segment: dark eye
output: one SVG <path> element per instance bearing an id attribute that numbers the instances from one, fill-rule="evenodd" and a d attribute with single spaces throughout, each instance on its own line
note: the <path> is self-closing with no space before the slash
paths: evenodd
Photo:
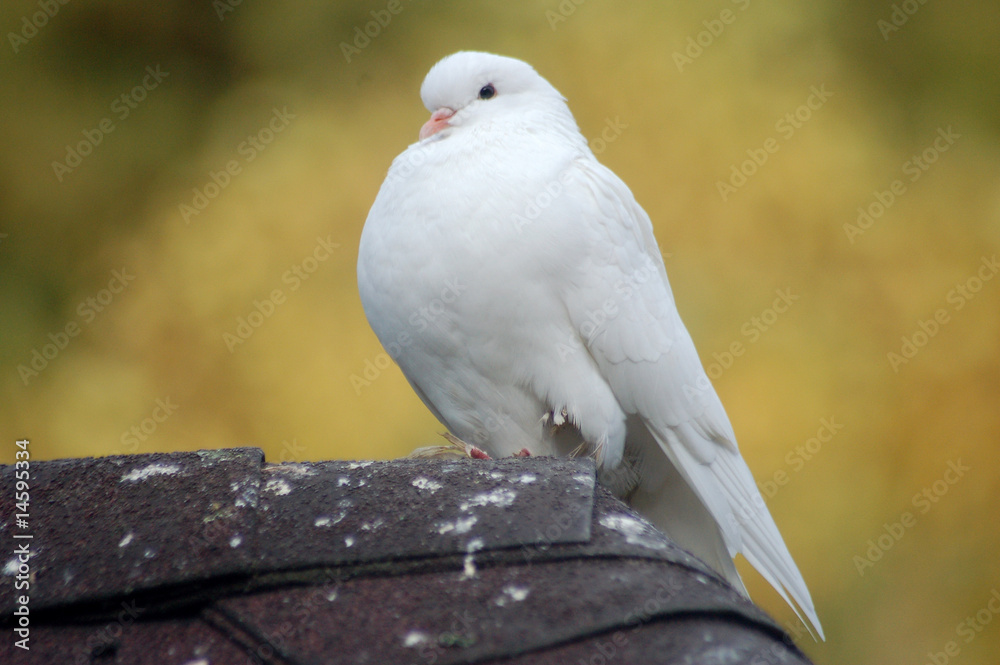
<path id="1" fill-rule="evenodd" d="M 483 100 L 488 100 L 495 96 L 496 92 L 495 87 L 491 84 L 487 84 L 480 89 L 478 97 Z"/>

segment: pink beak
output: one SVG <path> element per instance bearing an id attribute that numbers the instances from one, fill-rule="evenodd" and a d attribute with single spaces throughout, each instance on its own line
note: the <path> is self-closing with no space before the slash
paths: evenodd
<path id="1" fill-rule="evenodd" d="M 422 140 L 433 135 L 449 126 L 448 120 L 454 115 L 455 111 L 446 107 L 442 107 L 433 112 L 430 119 L 421 127 L 418 138 Z"/>

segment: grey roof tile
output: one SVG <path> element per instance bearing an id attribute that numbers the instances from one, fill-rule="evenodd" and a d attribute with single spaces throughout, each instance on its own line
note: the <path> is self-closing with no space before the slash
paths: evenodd
<path id="1" fill-rule="evenodd" d="M 226 450 L 32 463 L 31 652 L 14 651 L 13 640 L 0 642 L 0 662 L 223 664 L 436 663 L 699 662 L 808 663 L 769 617 L 595 482 L 594 464 L 588 459 L 416 460 L 265 465 L 259 449 Z M 14 467 L 0 467 L 0 514 L 10 516 Z M 0 623 L 11 629 L 14 598 L 0 593 Z M 0 537 L 10 544 L 11 523 L 0 523 Z"/>
<path id="2" fill-rule="evenodd" d="M 247 571 L 256 533 L 256 504 L 263 453 L 258 449 L 240 449 L 34 462 L 31 467 L 31 567 L 35 577 L 31 590 L 31 608 L 36 610 L 127 594 L 134 591 Z M 12 515 L 14 466 L 0 468 L 0 514 Z M 0 614 L 8 613 L 14 608 L 12 595 L 1 594 Z M 9 532 L 15 526 L 7 522 L 2 529 Z"/>
<path id="3" fill-rule="evenodd" d="M 266 569 L 463 553 L 471 550 L 588 541 L 590 533 L 594 486 L 594 468 L 591 460 L 561 460 L 552 458 L 502 459 L 485 466 L 480 460 L 365 462 L 331 462 L 270 465 L 264 467 L 260 506 L 259 565 Z"/>

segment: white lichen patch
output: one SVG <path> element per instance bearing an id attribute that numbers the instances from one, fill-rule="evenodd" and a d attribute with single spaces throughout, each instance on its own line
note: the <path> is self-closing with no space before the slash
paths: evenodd
<path id="1" fill-rule="evenodd" d="M 264 468 L 265 472 L 278 473 L 282 473 L 288 475 L 294 475 L 302 477 L 317 475 L 317 471 L 310 466 L 300 463 L 287 463 Z"/>
<path id="2" fill-rule="evenodd" d="M 420 490 L 425 490 L 432 494 L 444 486 L 439 482 L 422 477 L 416 477 L 410 484 Z"/>
<path id="3" fill-rule="evenodd" d="M 340 476 L 337 480 L 337 487 L 345 486 L 345 485 L 349 486 L 351 482 L 351 478 L 348 476 Z"/>
<path id="4" fill-rule="evenodd" d="M 349 463 L 347 468 L 351 470 L 368 467 L 375 463 L 373 462 L 375 461 L 368 460 L 364 461 L 354 462 Z"/>
<path id="5" fill-rule="evenodd" d="M 492 470 L 478 470 L 477 473 L 479 476 L 493 480 L 501 480 L 505 477 L 503 473 L 498 471 Z"/>
<path id="6" fill-rule="evenodd" d="M 463 579 L 471 579 L 475 577 L 477 572 L 473 556 L 471 553 L 466 555 L 463 564 Z"/>
<path id="7" fill-rule="evenodd" d="M 453 522 L 446 522 L 436 525 L 438 529 L 438 533 L 442 535 L 452 532 L 456 534 L 461 534 L 468 533 L 477 522 L 478 518 L 473 515 L 466 518 L 460 518 Z"/>
<path id="8" fill-rule="evenodd" d="M 593 475 L 579 473 L 581 474 L 574 474 L 572 477 L 573 480 L 577 482 L 585 485 L 589 487 L 594 487 L 594 482 L 595 480 Z"/>
<path id="9" fill-rule="evenodd" d="M 630 516 L 618 514 L 605 516 L 598 520 L 600 524 L 625 536 L 627 543 L 657 550 L 666 549 L 667 544 L 664 540 L 657 538 L 655 533 L 646 524 Z"/>
<path id="10" fill-rule="evenodd" d="M 463 512 L 468 511 L 470 507 L 488 506 L 488 505 L 502 508 L 509 507 L 513 502 L 516 497 L 516 493 L 512 490 L 508 488 L 498 488 L 488 492 L 477 494 L 467 501 L 463 501 L 459 507 Z"/>
<path id="11" fill-rule="evenodd" d="M 340 522 L 347 516 L 347 512 L 342 510 L 338 515 L 332 517 L 328 515 L 318 515 L 314 521 L 314 526 L 319 527 L 324 527 L 336 525 Z"/>
<path id="12" fill-rule="evenodd" d="M 414 630 L 409 632 L 404 636 L 403 643 L 404 647 L 413 648 L 431 641 L 431 636 L 421 631 Z"/>
<path id="13" fill-rule="evenodd" d="M 366 531 L 374 531 L 385 524 L 383 518 L 379 517 L 371 522 L 362 522 L 360 529 Z"/>
<path id="14" fill-rule="evenodd" d="M 242 535 L 237 534 L 232 537 L 229 541 L 230 547 L 235 549 L 241 545 L 243 541 Z"/>
<path id="15" fill-rule="evenodd" d="M 355 544 L 356 540 L 353 536 L 346 536 L 344 540 L 345 542 L 345 546 L 349 548 L 350 547 L 351 547 Z"/>
<path id="16" fill-rule="evenodd" d="M 463 570 L 462 579 L 470 579 L 475 577 L 477 572 L 474 560 L 474 552 L 481 550 L 484 546 L 484 542 L 482 538 L 474 538 L 467 543 L 466 548 L 467 553 L 463 562 Z"/>
<path id="17" fill-rule="evenodd" d="M 511 584 L 504 587 L 500 596 L 495 599 L 495 604 L 502 607 L 514 602 L 522 602 L 528 597 L 530 590 L 526 587 L 521 587 Z"/>
<path id="18" fill-rule="evenodd" d="M 537 475 L 530 473 L 525 473 L 520 476 L 518 480 L 521 484 L 527 484 L 534 483 L 537 479 Z"/>
<path id="19" fill-rule="evenodd" d="M 278 478 L 279 479 L 271 479 L 266 482 L 264 490 L 279 496 L 287 495 L 291 493 L 292 489 L 291 485 L 286 480 Z"/>
<path id="20" fill-rule="evenodd" d="M 139 469 L 134 469 L 121 478 L 120 482 L 134 482 L 143 481 L 152 476 L 159 475 L 173 475 L 177 473 L 181 470 L 179 465 L 173 464 L 163 464 L 155 463 Z"/>
<path id="21" fill-rule="evenodd" d="M 725 646 L 720 646 L 703 650 L 699 655 L 699 661 L 708 665 L 733 665 L 746 662 L 745 654 L 740 650 Z"/>
<path id="22" fill-rule="evenodd" d="M 133 541 L 134 535 L 131 531 L 122 538 L 118 545 L 119 549 L 120 548 L 124 547 Z"/>
<path id="23" fill-rule="evenodd" d="M 236 482 L 230 484 L 230 490 L 237 495 L 234 501 L 235 507 L 247 507 L 256 508 L 258 503 L 258 486 L 253 478 L 249 478 Z"/>

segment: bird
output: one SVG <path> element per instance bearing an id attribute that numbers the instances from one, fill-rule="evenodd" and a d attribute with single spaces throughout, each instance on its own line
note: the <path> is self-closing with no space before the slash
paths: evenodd
<path id="1" fill-rule="evenodd" d="M 596 460 L 599 481 L 747 595 L 733 558 L 741 553 L 821 639 L 825 639 L 810 593 L 739 451 L 732 426 L 678 311 L 650 219 L 625 183 L 597 159 L 577 125 L 565 98 L 526 61 L 483 52 L 461 51 L 440 59 L 427 73 L 419 93 L 430 115 L 414 142 L 393 160 L 364 224 L 358 250 L 357 280 L 363 309 L 373 331 L 424 404 L 447 429 L 449 438 L 478 453 L 474 457 L 590 455 Z"/>

